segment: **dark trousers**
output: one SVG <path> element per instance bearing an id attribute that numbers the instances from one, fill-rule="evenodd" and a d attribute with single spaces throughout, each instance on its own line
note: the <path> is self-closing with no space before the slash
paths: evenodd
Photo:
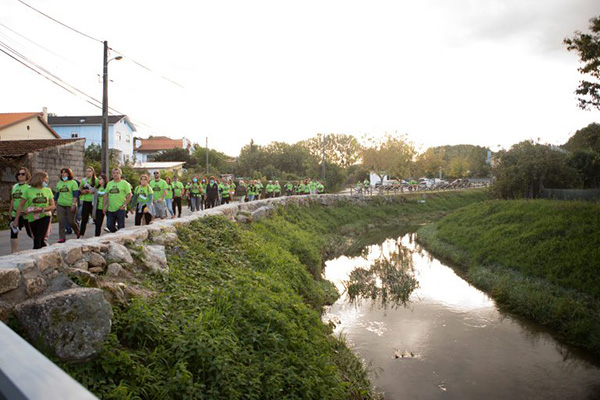
<path id="1" fill-rule="evenodd" d="M 105 215 L 101 208 L 97 208 L 96 212 L 95 221 L 95 236 L 99 236 L 101 235 L 102 227 Z"/>
<path id="2" fill-rule="evenodd" d="M 118 230 L 125 228 L 125 218 L 126 210 L 118 210 L 114 212 L 107 211 L 107 227 L 109 231 L 114 233 Z"/>
<path id="3" fill-rule="evenodd" d="M 33 249 L 38 249 L 47 246 L 45 239 L 48 229 L 50 222 L 50 218 L 51 217 L 47 216 L 29 223 L 33 237 Z"/>
<path id="4" fill-rule="evenodd" d="M 81 223 L 80 230 L 80 234 L 82 237 L 85 233 L 87 224 L 91 215 L 93 210 L 93 206 L 92 202 L 84 201 L 83 200 L 82 205 Z"/>
<path id="5" fill-rule="evenodd" d="M 221 204 L 229 204 L 230 200 L 230 197 L 222 197 Z"/>
<path id="6" fill-rule="evenodd" d="M 135 217 L 135 226 L 140 226 L 142 218 L 144 218 L 146 226 L 147 225 L 149 225 L 151 221 L 152 217 L 150 213 L 144 213 L 137 211 L 136 210 Z"/>
<path id="7" fill-rule="evenodd" d="M 216 198 L 212 197 L 207 197 L 206 200 L 206 209 L 211 208 L 213 208 L 215 206 Z"/>
<path id="8" fill-rule="evenodd" d="M 182 208 L 182 197 L 173 197 L 173 201 L 172 205 L 173 209 L 173 214 L 177 214 L 179 218 L 180 216 L 181 218 Z"/>
<path id="9" fill-rule="evenodd" d="M 25 227 L 27 235 L 32 238 L 32 235 L 29 223 L 27 219 L 20 215 L 19 220 L 17 225 L 19 229 L 19 231 L 24 227 Z M 10 232 L 10 238 L 13 239 L 17 239 L 18 237 L 18 233 L 20 232 L 14 233 L 11 229 Z M 11 217 L 10 222 L 11 220 L 11 222 L 15 220 L 15 217 Z"/>
<path id="10" fill-rule="evenodd" d="M 72 206 L 65 206 L 57 205 L 57 210 L 59 226 L 59 238 L 64 241 L 66 238 L 66 229 L 67 221 L 76 234 L 80 234 L 79 228 L 75 220 L 76 214 L 76 210 L 72 210 Z"/>

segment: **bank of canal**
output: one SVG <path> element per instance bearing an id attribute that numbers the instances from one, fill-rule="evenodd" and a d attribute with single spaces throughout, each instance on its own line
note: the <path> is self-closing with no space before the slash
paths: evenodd
<path id="1" fill-rule="evenodd" d="M 367 300 L 350 303 L 346 293 L 330 308 L 324 318 L 336 323 L 336 333 L 344 333 L 361 357 L 370 363 L 376 377 L 373 382 L 385 393 L 385 399 L 504 399 L 508 398 L 545 399 L 600 399 L 600 362 L 582 351 L 556 341 L 548 331 L 538 325 L 500 311 L 490 297 L 470 285 L 415 242 L 415 234 L 408 234 L 396 239 L 388 239 L 378 245 L 367 247 L 360 258 L 341 257 L 327 262 L 325 270 L 326 278 L 334 282 L 342 292 L 351 271 L 358 267 L 367 268 L 377 261 L 397 263 L 399 255 L 408 250 L 410 262 L 405 272 L 417 279 L 418 287 L 411 293 L 406 307 Z"/>

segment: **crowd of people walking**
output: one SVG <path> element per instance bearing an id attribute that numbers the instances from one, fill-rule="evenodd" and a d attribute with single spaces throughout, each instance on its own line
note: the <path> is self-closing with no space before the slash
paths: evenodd
<path id="1" fill-rule="evenodd" d="M 62 168 L 54 192 L 49 186 L 49 175 L 42 170 L 33 174 L 25 167 L 19 168 L 14 176 L 18 183 L 13 185 L 9 209 L 12 253 L 18 251 L 18 234 L 24 228 L 27 235 L 33 239 L 33 249 L 47 246 L 53 213 L 57 214 L 59 235 L 58 243 L 65 243 L 68 234 L 75 234 L 76 238 L 84 237 L 91 219 L 95 227 L 94 236 L 100 236 L 103 229 L 108 232 L 114 232 L 125 227 L 125 221 L 129 214 L 134 214 L 134 225 L 150 224 L 155 219 L 177 218 L 182 216 L 183 199 L 187 200 L 188 208 L 193 212 L 229 203 L 235 199 L 244 202 L 273 197 L 325 193 L 323 184 L 315 180 L 308 179 L 296 182 L 286 182 L 283 186 L 277 181 L 267 181 L 265 185 L 259 180 L 240 181 L 236 184 L 231 178 L 218 179 L 213 176 L 205 177 L 194 176 L 186 183 L 181 182 L 176 174 L 162 178 L 160 172 L 155 171 L 152 178 L 147 174 L 141 174 L 135 187 L 123 178 L 121 168 L 112 168 L 110 181 L 104 174 L 97 175 L 93 167 L 85 168 L 85 176 L 78 181 L 70 168 Z M 106 219 L 106 227 L 102 227 Z"/>

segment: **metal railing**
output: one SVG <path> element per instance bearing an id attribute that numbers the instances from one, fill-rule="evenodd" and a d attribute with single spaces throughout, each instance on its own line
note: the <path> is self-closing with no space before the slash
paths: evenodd
<path id="1" fill-rule="evenodd" d="M 98 399 L 96 397 L 22 338 L 0 321 L 0 400 L 87 400 Z"/>

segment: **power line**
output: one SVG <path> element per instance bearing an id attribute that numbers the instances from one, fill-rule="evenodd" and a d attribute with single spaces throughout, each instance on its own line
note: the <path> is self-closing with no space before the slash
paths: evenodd
<path id="1" fill-rule="evenodd" d="M 21 0 L 16 0 L 19 2 L 38 13 L 55 22 L 66 28 L 94 41 L 101 42 L 103 42 L 102 41 L 84 33 L 61 22 L 52 17 L 37 9 Z"/>
<path id="2" fill-rule="evenodd" d="M 22 0 L 16 0 L 31 9 L 55 22 L 66 28 L 79 34 L 85 37 L 98 42 L 103 43 L 102 41 L 84 33 L 63 23 L 43 12 L 26 3 Z M 173 80 L 155 71 L 132 58 L 112 48 L 109 49 L 124 57 L 128 59 L 135 64 L 144 69 L 157 75 L 161 78 L 181 88 L 185 88 L 184 86 Z"/>

